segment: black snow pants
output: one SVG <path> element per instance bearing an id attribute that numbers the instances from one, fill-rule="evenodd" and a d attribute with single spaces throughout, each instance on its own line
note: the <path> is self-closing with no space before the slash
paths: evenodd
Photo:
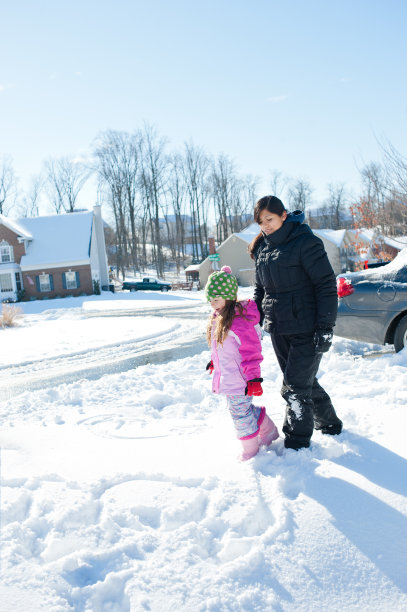
<path id="1" fill-rule="evenodd" d="M 342 423 L 337 416 L 329 396 L 318 382 L 316 376 L 323 353 L 316 353 L 312 333 L 310 334 L 280 335 L 271 334 L 272 341 L 276 356 L 283 374 L 283 382 L 281 394 L 287 404 L 283 430 L 285 437 L 285 447 L 297 449 L 309 446 L 314 427 L 323 433 L 336 434 L 341 433 Z"/>

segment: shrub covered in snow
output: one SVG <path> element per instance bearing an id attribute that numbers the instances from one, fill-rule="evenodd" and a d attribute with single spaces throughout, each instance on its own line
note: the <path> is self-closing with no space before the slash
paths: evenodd
<path id="1" fill-rule="evenodd" d="M 15 325 L 17 318 L 21 317 L 22 313 L 22 309 L 18 307 L 9 304 L 3 303 L 1 315 L 0 320 L 0 325 L 2 328 L 7 327 L 11 327 Z"/>

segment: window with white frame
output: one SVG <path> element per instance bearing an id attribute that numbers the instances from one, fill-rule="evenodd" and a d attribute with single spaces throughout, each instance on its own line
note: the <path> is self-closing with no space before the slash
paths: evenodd
<path id="1" fill-rule="evenodd" d="M 65 272 L 66 286 L 67 289 L 75 289 L 77 288 L 77 284 L 76 273 L 75 271 L 67 271 L 69 272 Z"/>
<path id="2" fill-rule="evenodd" d="M 0 263 L 8 263 L 13 261 L 13 254 L 12 247 L 9 245 L 4 241 L 0 244 Z"/>
<path id="3" fill-rule="evenodd" d="M 0 274 L 0 292 L 4 293 L 5 292 L 9 292 L 13 291 L 12 277 L 10 273 L 5 273 L 7 274 Z"/>
<path id="4" fill-rule="evenodd" d="M 21 273 L 17 272 L 15 273 L 16 287 L 17 291 L 21 291 L 22 290 L 22 286 Z"/>
<path id="5" fill-rule="evenodd" d="M 51 291 L 51 287 L 50 276 L 49 274 L 40 274 L 39 277 L 40 292 L 47 292 Z"/>

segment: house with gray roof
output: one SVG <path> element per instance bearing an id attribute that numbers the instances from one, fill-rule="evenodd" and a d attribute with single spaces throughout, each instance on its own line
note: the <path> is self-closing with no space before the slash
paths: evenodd
<path id="1" fill-rule="evenodd" d="M 233 233 L 223 242 L 216 248 L 219 255 L 219 262 L 214 262 L 206 258 L 199 266 L 199 274 L 200 288 L 204 287 L 209 276 L 215 269 L 219 269 L 226 264 L 231 267 L 232 272 L 237 278 L 239 285 L 244 286 L 250 286 L 254 284 L 255 270 L 255 264 L 248 251 L 248 247 L 250 243 L 259 232 L 261 228 L 255 223 L 253 223 L 241 232 Z"/>

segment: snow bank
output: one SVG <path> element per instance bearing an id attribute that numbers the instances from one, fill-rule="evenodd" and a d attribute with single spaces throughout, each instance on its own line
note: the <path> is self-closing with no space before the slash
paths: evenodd
<path id="1" fill-rule="evenodd" d="M 222 398 L 210 394 L 210 377 L 205 373 L 208 352 L 158 365 L 150 363 L 126 372 L 24 393 L 2 404 L 0 423 L 2 494 L 2 583 L 0 595 L 4 611 L 171 611 L 307 611 L 317 609 L 333 611 L 400 611 L 407 609 L 407 455 L 405 443 L 407 391 L 407 351 L 364 359 L 362 344 L 335 338 L 333 349 L 323 359 L 319 379 L 331 395 L 346 431 L 336 438 L 315 432 L 310 450 L 285 451 L 281 439 L 246 464 L 237 462 L 238 444 Z M 113 326 L 108 339 L 124 340 L 121 320 L 130 333 L 142 333 L 136 322 L 143 320 L 143 334 L 166 333 L 164 318 L 129 319 L 94 318 L 96 325 L 83 328 L 82 349 L 95 346 L 97 325 L 105 335 L 107 322 Z M 279 392 L 281 377 L 269 339 L 265 336 L 263 371 L 265 394 L 255 401 L 264 405 L 281 430 L 284 408 Z M 56 321 L 38 318 L 25 332 L 44 336 L 43 323 L 58 322 L 60 335 L 73 338 L 83 320 L 68 319 L 67 313 Z M 187 335 L 192 321 L 176 319 Z M 204 329 L 204 316 L 193 324 Z"/>

